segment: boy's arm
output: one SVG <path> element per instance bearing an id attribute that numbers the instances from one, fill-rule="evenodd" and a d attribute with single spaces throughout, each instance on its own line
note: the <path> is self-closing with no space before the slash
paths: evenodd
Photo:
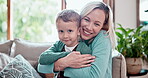
<path id="1" fill-rule="evenodd" d="M 61 41 L 56 42 L 52 47 L 51 47 L 44 52 L 40 55 L 39 60 L 38 60 L 41 65 L 48 65 L 53 63 L 59 59 L 60 58 L 64 57 L 70 53 L 71 52 L 61 52 L 62 49 L 64 45 Z"/>
<path id="2" fill-rule="evenodd" d="M 38 64 L 38 69 L 37 67 L 38 72 L 43 73 L 55 73 L 54 70 L 54 63 L 48 65 L 44 65 Z"/>

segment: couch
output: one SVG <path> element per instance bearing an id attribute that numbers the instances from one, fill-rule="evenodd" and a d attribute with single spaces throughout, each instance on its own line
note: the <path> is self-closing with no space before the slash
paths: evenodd
<path id="1" fill-rule="evenodd" d="M 19 65 L 23 67 L 24 66 L 30 64 L 30 66 L 28 66 L 28 69 L 33 69 L 29 71 L 33 72 L 34 71 L 35 73 L 34 74 L 37 74 L 38 72 L 36 73 L 36 69 L 38 62 L 37 63 L 39 55 L 44 51 L 49 48 L 52 44 L 53 43 L 47 42 L 45 43 L 41 42 L 43 43 L 31 42 L 26 40 L 20 39 L 16 39 L 12 40 L 8 40 L 4 42 L 0 42 L 0 52 L 3 53 L 4 53 L 13 58 L 15 58 L 11 64 L 8 63 L 8 65 L 4 66 L 3 71 L 4 73 L 4 68 L 6 71 L 6 67 L 8 69 L 12 68 L 12 63 L 17 62 L 14 60 L 18 59 L 16 60 L 20 62 L 16 64 Z M 113 61 L 112 65 L 113 67 L 112 72 L 113 78 L 126 78 L 126 65 L 124 56 L 116 51 L 114 51 L 112 55 L 113 55 L 112 57 Z M 44 78 L 47 77 L 45 76 L 44 75 L 40 73 L 38 74 Z M 26 62 L 22 64 L 19 63 L 22 62 L 23 61 L 22 60 Z M 3 64 L 0 60 L 0 65 L 4 65 Z M 30 76 L 26 75 L 27 76 L 29 77 Z M 22 70 L 21 68 L 20 70 Z"/>

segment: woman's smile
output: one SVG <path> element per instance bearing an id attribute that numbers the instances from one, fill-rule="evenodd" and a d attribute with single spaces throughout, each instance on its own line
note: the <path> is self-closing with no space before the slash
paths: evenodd
<path id="1" fill-rule="evenodd" d="M 92 33 L 87 30 L 86 30 L 83 28 L 82 27 L 83 33 L 84 35 L 88 36 L 92 34 Z"/>

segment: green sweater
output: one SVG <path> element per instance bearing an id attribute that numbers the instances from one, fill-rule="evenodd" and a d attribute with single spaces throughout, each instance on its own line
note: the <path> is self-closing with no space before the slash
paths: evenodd
<path id="1" fill-rule="evenodd" d="M 40 55 L 39 59 L 39 63 L 42 65 L 46 65 L 54 63 L 54 62 L 60 58 L 64 57 L 70 53 L 71 52 L 61 52 L 63 48 L 65 45 L 65 44 L 60 41 L 57 41 L 54 45 Z M 84 42 L 80 41 L 76 48 L 76 51 L 78 51 L 82 54 L 91 54 L 91 50 L 90 47 L 87 46 Z"/>
<path id="2" fill-rule="evenodd" d="M 79 69 L 69 68 L 65 68 L 64 72 L 64 76 L 72 78 L 112 78 L 112 52 L 111 43 L 109 37 L 106 37 L 109 35 L 105 34 L 107 32 L 102 30 L 101 30 L 99 34 L 94 38 L 93 42 L 89 44 L 89 48 L 90 47 L 92 51 L 92 55 L 95 56 L 96 56 L 95 62 L 92 62 L 90 67 L 78 68 Z M 39 63 L 38 67 L 38 71 L 42 73 L 56 73 L 53 71 L 54 67 L 54 63 L 47 65 L 40 65 Z"/>

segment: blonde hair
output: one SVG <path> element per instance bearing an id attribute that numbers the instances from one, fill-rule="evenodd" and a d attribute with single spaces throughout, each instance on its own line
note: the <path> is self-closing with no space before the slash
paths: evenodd
<path id="1" fill-rule="evenodd" d="M 91 2 L 85 5 L 80 14 L 81 18 L 81 19 L 87 15 L 92 11 L 95 9 L 99 9 L 104 11 L 105 15 L 104 27 L 103 25 L 102 29 L 105 30 L 106 30 L 109 35 L 108 35 L 110 38 L 112 46 L 112 49 L 115 49 L 116 45 L 116 41 L 117 43 L 116 38 L 115 32 L 113 28 L 113 16 L 112 11 L 110 7 L 110 6 L 107 5 L 103 2 L 98 1 L 94 1 L 92 2 Z"/>

